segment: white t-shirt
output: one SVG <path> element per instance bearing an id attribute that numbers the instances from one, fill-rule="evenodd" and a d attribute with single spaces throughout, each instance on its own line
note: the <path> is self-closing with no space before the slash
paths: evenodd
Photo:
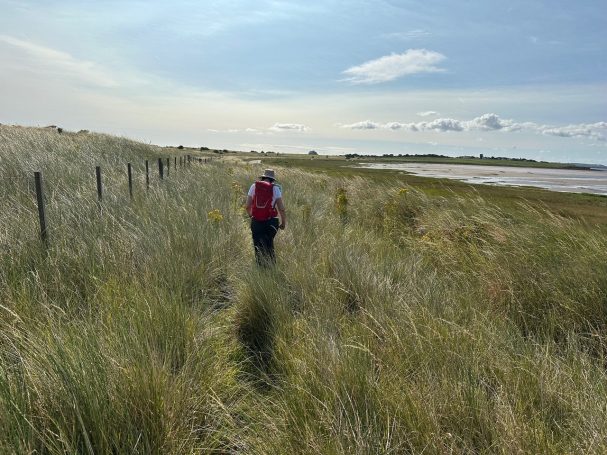
<path id="1" fill-rule="evenodd" d="M 274 183 L 273 188 L 272 207 L 274 207 L 277 199 L 281 198 L 282 196 L 281 190 L 279 186 L 280 185 L 275 184 Z M 253 183 L 250 188 L 248 194 L 248 196 L 253 197 L 255 193 L 255 183 Z"/>

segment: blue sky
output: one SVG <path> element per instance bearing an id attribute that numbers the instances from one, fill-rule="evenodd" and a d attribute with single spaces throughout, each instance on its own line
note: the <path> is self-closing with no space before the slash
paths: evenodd
<path id="1" fill-rule="evenodd" d="M 452 155 L 479 154 L 607 164 L 607 32 L 604 24 L 607 8 L 601 1 L 536 1 L 532 2 L 375 0 L 327 1 L 102 1 L 0 0 L 0 122 L 33 125 L 57 124 L 70 129 L 86 129 L 123 135 L 152 143 L 298 152 L 314 149 L 324 153 L 438 153 Z"/>

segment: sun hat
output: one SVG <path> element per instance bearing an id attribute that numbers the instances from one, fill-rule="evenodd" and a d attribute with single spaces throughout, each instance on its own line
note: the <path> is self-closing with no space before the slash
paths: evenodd
<path id="1" fill-rule="evenodd" d="M 259 177 L 262 178 L 268 178 L 274 180 L 275 180 L 275 171 L 272 169 L 265 169 L 264 172 L 264 174 Z"/>

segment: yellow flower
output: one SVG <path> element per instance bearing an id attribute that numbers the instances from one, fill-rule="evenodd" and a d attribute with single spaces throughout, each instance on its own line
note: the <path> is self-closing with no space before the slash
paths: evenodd
<path id="1" fill-rule="evenodd" d="M 346 190 L 343 188 L 338 188 L 335 199 L 335 204 L 337 212 L 340 216 L 345 216 L 347 212 L 348 198 L 347 200 Z"/>
<path id="2" fill-rule="evenodd" d="M 210 221 L 219 222 L 221 222 L 223 219 L 224 218 L 219 209 L 215 209 L 213 210 L 208 212 L 207 216 Z"/>
<path id="3" fill-rule="evenodd" d="M 407 188 L 401 187 L 398 192 L 398 194 L 402 196 L 407 194 L 406 193 L 409 191 Z"/>
<path id="4" fill-rule="evenodd" d="M 426 233 L 422 235 L 421 240 L 424 242 L 428 243 L 432 243 L 433 240 L 430 234 L 428 233 Z"/>

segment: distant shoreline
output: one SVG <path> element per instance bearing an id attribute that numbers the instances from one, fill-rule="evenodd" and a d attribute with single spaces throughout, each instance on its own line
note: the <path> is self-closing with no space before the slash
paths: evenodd
<path id="1" fill-rule="evenodd" d="M 480 184 L 498 186 L 533 187 L 546 189 L 552 191 L 578 193 L 588 193 L 607 197 L 607 169 L 595 169 L 579 167 L 571 168 L 556 168 L 521 166 L 492 166 L 472 165 L 452 162 L 448 163 L 435 162 L 431 163 L 417 162 L 369 162 L 369 159 L 364 162 L 357 163 L 358 167 L 380 170 L 397 170 L 421 177 L 434 178 L 444 178 L 460 181 L 471 184 Z"/>
<path id="2" fill-rule="evenodd" d="M 457 157 L 435 156 L 411 155 L 407 156 L 365 155 L 345 155 L 346 159 L 355 161 L 368 160 L 376 160 L 389 163 L 416 163 L 439 164 L 473 165 L 488 166 L 501 166 L 539 168 L 554 169 L 583 170 L 601 170 L 598 165 L 593 165 L 539 161 L 527 159 L 520 159 L 500 157 L 497 158 L 491 157 L 478 158 L 474 157 Z"/>

